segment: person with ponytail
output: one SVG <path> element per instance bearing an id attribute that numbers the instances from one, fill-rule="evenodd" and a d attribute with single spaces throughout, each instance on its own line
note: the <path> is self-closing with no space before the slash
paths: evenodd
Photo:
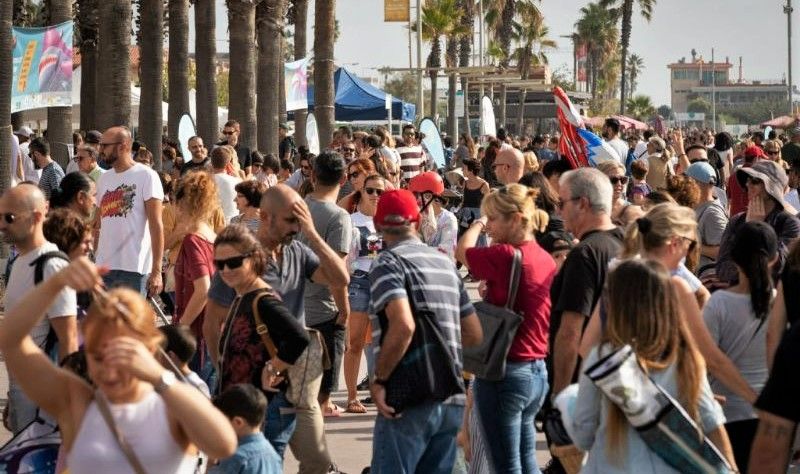
<path id="1" fill-rule="evenodd" d="M 711 297 L 703 313 L 704 319 L 712 338 L 720 348 L 733 362 L 754 391 L 761 392 L 768 377 L 766 354 L 766 319 L 769 314 L 775 291 L 770 269 L 778 260 L 778 239 L 773 229 L 763 221 L 746 222 L 736 235 L 731 251 L 731 257 L 738 271 L 738 283 L 726 290 L 718 290 Z M 726 429 L 729 435 L 737 463 L 742 473 L 746 473 L 752 444 L 758 423 L 758 418 L 752 405 L 713 379 L 711 385 L 714 393 L 727 398 L 723 408 L 727 420 Z"/>
<path id="2" fill-rule="evenodd" d="M 621 262 L 609 275 L 604 293 L 606 317 L 605 330 L 598 346 L 592 348 L 583 363 L 573 418 L 573 440 L 576 446 L 588 452 L 588 458 L 580 472 L 609 474 L 620 473 L 679 473 L 647 446 L 635 429 L 631 427 L 622 411 L 603 394 L 584 372 L 604 357 L 627 344 L 631 345 L 641 366 L 652 380 L 680 403 L 689 415 L 735 469 L 734 458 L 724 426 L 724 417 L 707 381 L 705 364 L 683 312 L 676 280 L 662 263 L 645 259 L 632 259 Z"/>
<path id="3" fill-rule="evenodd" d="M 509 297 L 508 288 L 515 251 L 521 251 L 521 269 L 516 300 L 510 302 L 510 306 L 523 317 L 509 350 L 504 378 L 498 381 L 476 378 L 474 389 L 474 407 L 494 473 L 539 473 L 536 458 L 534 418 L 543 405 L 549 387 L 544 358 L 547 354 L 551 304 L 550 289 L 556 273 L 556 265 L 552 258 L 535 240 L 534 233 L 543 231 L 547 227 L 548 215 L 534 205 L 538 191 L 519 184 L 510 184 L 486 194 L 481 204 L 482 217 L 474 221 L 460 239 L 456 251 L 456 258 L 467 267 L 474 277 L 486 282 L 485 301 L 503 307 Z M 492 239 L 492 246 L 476 247 L 478 237 L 484 229 Z"/>
<path id="4" fill-rule="evenodd" d="M 51 190 L 49 202 L 50 209 L 63 208 L 67 208 L 75 212 L 86 220 L 90 219 L 96 206 L 96 190 L 95 183 L 85 174 L 81 172 L 72 172 L 65 176 L 57 187 Z"/>

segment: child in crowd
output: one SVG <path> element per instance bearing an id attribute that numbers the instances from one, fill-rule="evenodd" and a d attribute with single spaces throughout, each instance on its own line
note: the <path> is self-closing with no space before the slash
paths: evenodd
<path id="1" fill-rule="evenodd" d="M 648 169 L 647 161 L 643 160 L 634 160 L 631 165 L 631 174 L 633 178 L 633 182 L 629 189 L 628 200 L 632 203 L 640 206 L 645 203 L 645 199 L 653 190 L 646 180 Z"/>
<path id="2" fill-rule="evenodd" d="M 187 326 L 177 325 L 165 325 L 158 328 L 165 335 L 165 345 L 164 350 L 170 358 L 174 364 L 178 367 L 188 383 L 196 388 L 210 398 L 210 391 L 208 386 L 201 378 L 198 374 L 189 369 L 188 364 L 193 357 L 197 349 L 197 344 L 196 339 Z M 165 361 L 161 362 L 166 368 L 170 365 Z"/>
<path id="3" fill-rule="evenodd" d="M 267 407 L 267 401 L 262 392 L 251 384 L 237 384 L 230 387 L 214 400 L 214 405 L 229 418 L 238 438 L 238 447 L 233 456 L 222 460 L 216 465 L 209 468 L 209 474 L 231 474 L 236 473 L 259 474 L 280 474 L 282 470 L 282 460 L 263 434 L 262 429 Z"/>

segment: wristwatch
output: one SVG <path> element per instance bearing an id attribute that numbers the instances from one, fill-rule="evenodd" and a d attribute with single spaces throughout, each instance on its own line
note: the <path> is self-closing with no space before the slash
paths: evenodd
<path id="1" fill-rule="evenodd" d="M 175 374 L 170 370 L 164 370 L 161 375 L 158 383 L 154 387 L 156 393 L 161 394 L 166 391 L 170 387 L 176 383 L 177 379 Z"/>

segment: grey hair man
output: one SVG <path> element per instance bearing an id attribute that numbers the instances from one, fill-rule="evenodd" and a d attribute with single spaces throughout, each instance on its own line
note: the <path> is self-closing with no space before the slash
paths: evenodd
<path id="1" fill-rule="evenodd" d="M 551 287 L 552 308 L 550 330 L 550 346 L 553 350 L 550 357 L 548 370 L 553 395 L 557 394 L 576 379 L 579 363 L 578 350 L 583 331 L 601 295 L 608 269 L 608 262 L 619 253 L 622 246 L 623 232 L 611 222 L 613 188 L 607 176 L 595 168 L 581 168 L 564 173 L 559 180 L 560 213 L 566 228 L 581 241 L 571 250 Z"/>
<path id="2" fill-rule="evenodd" d="M 105 171 L 98 165 L 99 153 L 95 146 L 85 144 L 79 146 L 77 150 L 75 160 L 80 171 L 88 175 L 93 181 L 97 182 L 98 179 Z"/>

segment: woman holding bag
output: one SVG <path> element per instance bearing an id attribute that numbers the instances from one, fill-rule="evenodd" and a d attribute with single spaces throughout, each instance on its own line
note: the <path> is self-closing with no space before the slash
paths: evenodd
<path id="1" fill-rule="evenodd" d="M 483 200 L 481 207 L 482 217 L 471 224 L 459 242 L 455 257 L 467 267 L 475 278 L 486 281 L 486 301 L 497 306 L 506 305 L 513 261 L 516 251 L 521 252 L 521 267 L 516 300 L 508 305 L 523 318 L 515 334 L 507 357 L 505 375 L 495 382 L 476 377 L 474 388 L 474 405 L 494 472 L 511 473 L 540 473 L 536 460 L 534 417 L 543 404 L 548 389 L 547 376 L 544 360 L 547 353 L 550 309 L 550 287 L 556 272 L 556 266 L 551 256 L 538 245 L 534 238 L 534 231 L 541 231 L 547 226 L 547 214 L 536 208 L 534 203 L 537 191 L 518 184 L 512 184 L 489 193 Z M 475 248 L 478 237 L 484 228 L 494 243 L 488 247 Z"/>

